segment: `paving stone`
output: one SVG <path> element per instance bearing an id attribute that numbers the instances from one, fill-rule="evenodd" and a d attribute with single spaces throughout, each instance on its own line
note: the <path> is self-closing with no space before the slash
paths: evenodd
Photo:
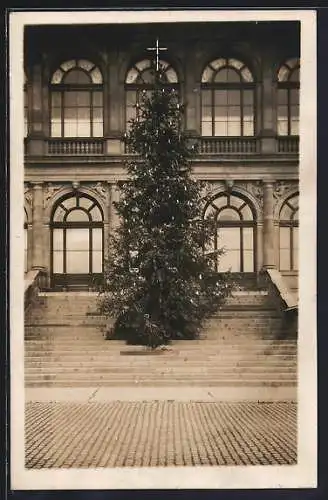
<path id="1" fill-rule="evenodd" d="M 270 402 L 244 402 L 118 401 L 80 403 L 76 402 L 43 402 L 31 401 L 26 404 L 25 426 L 26 446 L 26 467 L 30 469 L 55 468 L 138 467 L 205 465 L 211 466 L 232 465 L 278 465 L 295 464 L 297 460 L 297 406 L 293 401 Z"/>

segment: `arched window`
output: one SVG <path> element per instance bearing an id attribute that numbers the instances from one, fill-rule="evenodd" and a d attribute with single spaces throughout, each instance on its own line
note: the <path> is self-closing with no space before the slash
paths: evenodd
<path id="1" fill-rule="evenodd" d="M 254 81 L 252 74 L 246 65 L 239 60 L 233 59 L 220 58 L 215 60 L 208 64 L 202 74 L 201 82 L 202 86 L 201 97 L 201 132 L 202 136 L 253 136 L 255 127 L 254 124 L 254 96 L 255 92 Z"/>
<path id="2" fill-rule="evenodd" d="M 299 135 L 299 76 L 300 66 L 299 59 L 295 58 L 287 61 L 280 67 L 277 75 L 278 83 L 277 93 L 278 91 L 277 124 L 278 135 L 287 136 Z"/>
<path id="3" fill-rule="evenodd" d="M 103 216 L 101 208 L 94 199 L 84 194 L 78 193 L 68 195 L 57 203 L 53 212 L 51 224 L 52 272 L 55 277 L 59 275 L 67 275 L 74 283 L 74 275 L 80 275 L 84 276 L 102 273 L 103 267 Z"/>
<path id="4" fill-rule="evenodd" d="M 28 218 L 26 209 L 24 207 L 24 272 L 27 272 L 28 270 Z"/>
<path id="5" fill-rule="evenodd" d="M 83 59 L 71 60 L 62 63 L 52 76 L 50 89 L 51 103 L 50 133 L 52 137 L 103 137 L 103 80 L 102 75 L 98 67 L 91 62 Z"/>
<path id="6" fill-rule="evenodd" d="M 298 195 L 293 195 L 287 199 L 280 210 L 279 221 L 279 267 L 281 271 L 296 270 L 298 269 L 298 207 L 299 199 Z"/>
<path id="7" fill-rule="evenodd" d="M 23 87 L 24 95 L 24 137 L 27 137 L 28 133 L 28 95 L 27 84 L 27 80 L 25 72 L 24 73 L 24 89 Z"/>
<path id="8" fill-rule="evenodd" d="M 154 73 L 152 70 L 152 63 L 150 59 L 144 59 L 144 60 L 137 62 L 127 73 L 125 81 L 126 99 L 126 129 L 129 129 L 129 121 L 138 117 L 138 112 L 137 107 L 140 101 L 140 96 L 143 91 L 150 92 L 154 84 Z M 159 63 L 163 70 L 162 83 L 168 87 L 176 90 L 178 97 L 178 77 L 176 72 L 168 62 L 159 60 Z"/>
<path id="9" fill-rule="evenodd" d="M 213 241 L 213 249 L 216 250 L 221 248 L 225 248 L 225 254 L 218 257 L 216 264 L 216 270 L 223 272 L 230 270 L 233 272 L 254 272 L 255 268 L 255 218 L 253 209 L 245 199 L 236 194 L 222 193 L 207 206 L 204 217 L 211 216 L 216 220 L 217 233 Z"/>

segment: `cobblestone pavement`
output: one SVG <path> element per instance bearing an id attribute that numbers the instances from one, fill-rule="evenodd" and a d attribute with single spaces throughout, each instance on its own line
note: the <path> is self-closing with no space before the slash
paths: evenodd
<path id="1" fill-rule="evenodd" d="M 268 465 L 295 464 L 297 460 L 297 405 L 291 402 L 206 402 L 146 401 L 141 402 L 114 401 L 85 403 L 69 402 L 28 402 L 26 406 L 25 432 L 26 436 L 26 468 L 84 468 L 107 467 L 186 466 L 199 465 Z"/>

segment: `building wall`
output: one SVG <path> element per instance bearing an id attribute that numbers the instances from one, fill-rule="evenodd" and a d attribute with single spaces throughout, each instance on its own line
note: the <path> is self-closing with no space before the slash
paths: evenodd
<path id="1" fill-rule="evenodd" d="M 193 162 L 193 176 L 208 182 L 208 189 L 215 195 L 227 190 L 244 195 L 255 208 L 257 236 L 256 251 L 256 270 L 279 266 L 279 212 L 283 202 L 298 191 L 299 164 L 297 138 L 293 137 L 280 138 L 277 134 L 277 70 L 285 60 L 299 56 L 299 36 L 297 23 L 215 23 L 205 26 L 201 23 L 197 25 L 144 26 L 30 27 L 25 34 L 25 67 L 28 109 L 28 134 L 25 140 L 25 204 L 28 222 L 28 267 L 43 267 L 50 271 L 50 233 L 51 211 L 60 197 L 77 189 L 93 197 L 103 207 L 105 235 L 113 230 L 118 221 L 112 202 L 119 197 L 117 182 L 125 178 L 124 161 L 126 157 L 122 137 L 125 131 L 125 75 L 134 62 L 150 56 L 146 48 L 153 45 L 157 35 L 168 49 L 161 57 L 171 63 L 178 74 L 181 98 L 185 106 L 185 132 L 200 145 L 200 152 Z M 216 147 L 209 151 L 201 135 L 201 116 L 200 111 L 201 75 L 206 64 L 219 57 L 235 57 L 245 62 L 254 74 L 256 89 L 256 126 L 254 138 L 255 149 L 248 151 L 243 140 L 225 138 L 223 152 Z M 73 58 L 89 59 L 99 66 L 103 76 L 104 114 L 104 137 L 78 146 L 78 154 L 67 153 L 67 140 L 51 140 L 49 130 L 49 83 L 51 76 L 61 62 Z M 101 153 L 92 154 L 97 143 L 101 144 Z"/>

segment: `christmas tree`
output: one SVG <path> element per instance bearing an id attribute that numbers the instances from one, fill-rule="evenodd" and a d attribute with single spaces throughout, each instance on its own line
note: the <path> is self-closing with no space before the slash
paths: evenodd
<path id="1" fill-rule="evenodd" d="M 183 107 L 179 103 L 177 91 L 165 85 L 163 68 L 154 66 L 154 85 L 151 91 L 143 91 L 137 111 L 137 118 L 132 120 L 124 141 L 132 158 L 127 163 L 128 180 L 120 184 L 121 193 L 120 200 L 114 204 L 120 218 L 120 224 L 114 234 L 110 235 L 109 255 L 105 264 L 104 285 L 100 292 L 100 308 L 102 313 L 115 320 L 107 338 L 125 338 L 128 343 L 146 345 L 154 348 L 175 339 L 191 339 L 197 337 L 204 320 L 216 311 L 232 287 L 225 275 L 218 276 L 213 270 L 212 259 L 216 259 L 222 250 L 206 255 L 206 251 L 217 231 L 212 219 L 203 220 L 203 184 L 191 177 L 191 160 L 195 152 L 182 132 Z"/>

